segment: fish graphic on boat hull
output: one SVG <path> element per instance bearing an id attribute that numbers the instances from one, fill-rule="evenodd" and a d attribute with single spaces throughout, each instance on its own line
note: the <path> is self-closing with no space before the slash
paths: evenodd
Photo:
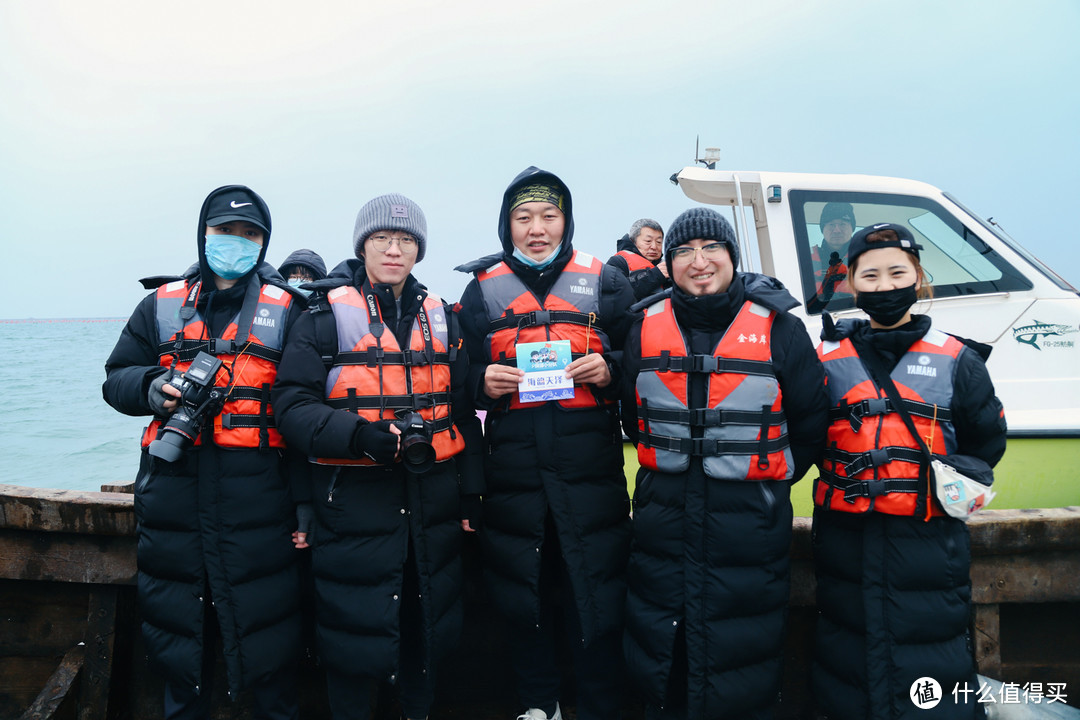
<path id="1" fill-rule="evenodd" d="M 1036 320 L 1031 324 L 1013 328 L 1014 339 L 1021 343 L 1030 345 L 1038 350 L 1042 349 L 1038 344 L 1039 338 L 1050 336 L 1057 336 L 1080 332 L 1080 328 L 1064 324 L 1056 324 L 1044 323 Z"/>

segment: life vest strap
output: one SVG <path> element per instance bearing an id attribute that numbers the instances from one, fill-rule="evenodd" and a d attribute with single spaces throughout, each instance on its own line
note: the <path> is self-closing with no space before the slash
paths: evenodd
<path id="1" fill-rule="evenodd" d="M 844 491 L 844 500 L 849 503 L 853 503 L 857 497 L 873 498 L 892 493 L 902 493 L 917 494 L 922 492 L 923 482 L 918 478 L 885 478 L 874 480 L 854 480 L 850 478 L 837 475 L 827 470 L 823 470 L 819 479 L 831 488 Z"/>
<path id="2" fill-rule="evenodd" d="M 359 396 L 332 398 L 325 401 L 330 407 L 349 411 L 375 409 L 404 410 L 420 410 L 442 405 L 449 405 L 451 397 L 449 392 L 428 393 L 401 395 Z"/>
<path id="3" fill-rule="evenodd" d="M 596 319 L 588 314 L 575 311 L 561 310 L 538 310 L 525 313 L 515 313 L 511 310 L 507 310 L 506 314 L 499 318 L 489 321 L 489 334 L 505 329 L 518 329 L 537 326 L 556 324 L 568 324 L 597 327 Z"/>
<path id="4" fill-rule="evenodd" d="M 243 355 L 259 358 L 277 364 L 281 361 L 282 351 L 253 343 L 249 344 L 245 347 L 239 345 L 234 341 L 217 338 L 205 339 L 194 339 L 185 338 L 159 343 L 158 347 L 159 355 L 175 355 L 178 362 L 191 362 L 200 351 L 217 356 L 238 354 L 242 349 Z"/>
<path id="5" fill-rule="evenodd" d="M 870 398 L 850 404 L 843 400 L 839 406 L 830 408 L 829 415 L 830 422 L 835 422 L 846 419 L 854 432 L 858 432 L 863 424 L 863 418 L 870 416 L 877 416 L 897 412 L 890 398 Z M 903 399 L 903 406 L 911 415 L 943 422 L 952 422 L 951 409 L 909 399 Z"/>
<path id="6" fill-rule="evenodd" d="M 434 364 L 448 365 L 451 361 L 450 353 L 433 352 L 430 360 L 427 352 L 409 349 L 399 352 L 384 352 L 381 347 L 371 347 L 363 351 L 342 351 L 337 353 L 333 360 L 333 366 L 362 365 L 373 367 L 380 365 L 420 366 Z"/>
<path id="7" fill-rule="evenodd" d="M 728 410 L 715 408 L 686 410 L 678 409 L 656 409 L 647 405 L 643 400 L 638 414 L 646 423 L 650 421 L 683 424 L 695 427 L 704 427 L 726 425 L 748 425 L 757 426 L 762 424 L 764 413 L 757 411 Z M 781 410 L 768 413 L 768 425 L 779 425 L 786 422 L 786 414 Z"/>
<path id="8" fill-rule="evenodd" d="M 737 441 L 702 438 L 679 438 L 649 433 L 647 447 L 693 456 L 704 457 L 727 455 L 756 455 L 762 450 L 767 454 L 781 452 L 789 447 L 787 434 L 765 440 Z"/>
<path id="9" fill-rule="evenodd" d="M 659 356 L 646 357 L 641 360 L 640 371 L 696 373 L 731 373 L 770 377 L 776 377 L 772 362 L 764 361 L 726 358 L 702 354 L 686 356 L 671 356 L 664 352 Z"/>
<path id="10" fill-rule="evenodd" d="M 276 427 L 276 423 L 273 415 L 253 414 L 222 413 L 220 416 L 221 420 L 221 428 L 226 429 Z"/>
<path id="11" fill-rule="evenodd" d="M 860 453 L 852 453 L 835 448 L 826 449 L 826 459 L 845 465 L 845 475 L 850 478 L 867 469 L 880 467 L 896 460 L 919 464 L 926 458 L 920 449 L 895 446 L 883 447 Z"/>

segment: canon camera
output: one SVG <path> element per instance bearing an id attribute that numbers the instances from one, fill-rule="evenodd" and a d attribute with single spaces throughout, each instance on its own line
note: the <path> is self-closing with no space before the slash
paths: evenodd
<path id="1" fill-rule="evenodd" d="M 431 441 L 432 435 L 420 414 L 416 412 L 410 412 L 394 423 L 401 432 L 400 443 L 400 454 L 403 462 L 410 471 L 416 473 L 422 473 L 432 468 L 436 459 L 436 454 Z"/>
<path id="2" fill-rule="evenodd" d="M 222 365 L 221 360 L 205 352 L 199 352 L 187 370 L 182 375 L 175 375 L 168 383 L 180 391 L 179 406 L 164 426 L 157 439 L 151 442 L 148 450 L 151 455 L 167 462 L 174 462 L 180 458 L 184 450 L 191 446 L 199 434 L 206 419 L 214 417 L 222 409 L 225 397 L 224 388 L 215 387 L 215 378 Z"/>

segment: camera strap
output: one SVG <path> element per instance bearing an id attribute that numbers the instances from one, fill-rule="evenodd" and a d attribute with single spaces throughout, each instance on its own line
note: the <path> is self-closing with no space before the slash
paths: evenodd
<path id="1" fill-rule="evenodd" d="M 376 349 L 375 364 L 378 370 L 380 401 L 380 418 L 385 412 L 383 365 L 382 360 L 384 353 L 381 342 L 381 337 L 385 329 L 385 325 L 382 321 L 377 299 L 369 281 L 365 281 L 363 285 L 365 304 L 369 319 L 369 329 L 376 342 Z"/>

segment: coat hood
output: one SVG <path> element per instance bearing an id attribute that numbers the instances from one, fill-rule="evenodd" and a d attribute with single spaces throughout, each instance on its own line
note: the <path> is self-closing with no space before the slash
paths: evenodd
<path id="1" fill-rule="evenodd" d="M 640 251 L 638 250 L 634 241 L 630 238 L 629 234 L 624 234 L 617 242 L 616 252 L 623 251 L 628 251 L 636 254 L 641 255 Z"/>
<path id="2" fill-rule="evenodd" d="M 309 249 L 299 249 L 289 254 L 279 267 L 278 271 L 283 277 L 285 276 L 284 269 L 293 265 L 301 265 L 311 270 L 313 276 L 313 280 L 320 280 L 327 277 L 327 271 L 325 263 L 320 255 Z"/>
<path id="3" fill-rule="evenodd" d="M 209 207 L 214 198 L 225 193 L 236 193 L 247 197 L 249 201 L 256 205 L 265 221 L 266 228 L 262 248 L 254 267 L 249 273 L 237 279 L 236 284 L 243 285 L 263 264 L 269 245 L 272 227 L 270 219 L 270 211 L 264 200 L 256 193 L 248 187 L 241 185 L 226 185 L 213 190 L 206 198 L 201 207 L 197 229 L 197 242 L 200 272 L 202 278 L 209 278 L 211 271 L 205 258 L 206 228 Z"/>

